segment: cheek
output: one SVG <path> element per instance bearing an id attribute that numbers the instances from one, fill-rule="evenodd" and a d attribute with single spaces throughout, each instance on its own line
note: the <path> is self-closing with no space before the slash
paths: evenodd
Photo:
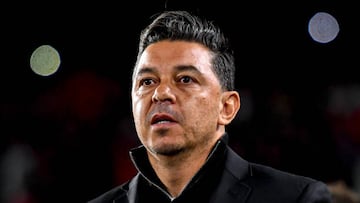
<path id="1" fill-rule="evenodd" d="M 211 134 L 216 130 L 218 122 L 219 112 L 219 105 L 217 101 L 216 103 L 216 98 L 202 97 L 198 97 L 196 100 L 196 105 L 192 105 L 190 109 L 192 110 L 188 111 L 188 116 L 189 120 L 187 123 L 190 127 L 195 129 L 195 131 L 201 134 Z"/>
<path id="2" fill-rule="evenodd" d="M 218 106 L 219 101 L 220 99 L 220 95 L 217 91 L 213 90 L 214 91 L 207 91 L 206 93 L 200 94 L 199 95 L 197 99 L 203 104 L 207 105 L 208 106 Z"/>
<path id="3" fill-rule="evenodd" d="M 141 116 L 142 108 L 143 110 L 143 105 L 141 101 L 142 100 L 134 99 L 132 101 L 132 109 L 133 115 L 135 122 L 139 122 L 137 121 L 140 120 Z"/>
<path id="4" fill-rule="evenodd" d="M 214 112 L 218 112 L 219 105 L 218 99 L 217 101 L 216 97 L 200 96 L 201 97 L 197 98 L 198 104 L 193 108 L 195 108 L 200 112 L 206 116 L 211 114 L 212 115 L 216 113 Z"/>

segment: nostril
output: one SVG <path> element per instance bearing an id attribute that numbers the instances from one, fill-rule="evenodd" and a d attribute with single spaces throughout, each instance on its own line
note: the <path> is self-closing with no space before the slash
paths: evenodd
<path id="1" fill-rule="evenodd" d="M 159 85 L 155 90 L 152 97 L 152 101 L 156 102 L 157 101 L 169 101 L 173 102 L 175 100 L 175 96 L 172 91 L 172 90 L 169 86 L 165 85 Z"/>
<path id="2" fill-rule="evenodd" d="M 158 95 L 154 93 L 152 97 L 152 101 L 158 101 L 159 100 L 157 96 Z"/>

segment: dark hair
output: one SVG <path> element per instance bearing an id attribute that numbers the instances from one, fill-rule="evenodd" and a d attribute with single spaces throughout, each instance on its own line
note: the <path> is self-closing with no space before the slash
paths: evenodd
<path id="1" fill-rule="evenodd" d="M 165 11 L 161 13 L 141 32 L 137 60 L 136 65 L 140 57 L 143 52 L 150 44 L 164 40 L 181 40 L 199 43 L 207 47 L 211 50 L 213 57 L 212 63 L 213 71 L 217 75 L 223 90 L 234 90 L 235 70 L 234 57 L 232 49 L 230 47 L 228 40 L 218 26 L 217 26 L 211 21 L 203 19 L 198 16 L 193 15 L 186 11 Z"/>

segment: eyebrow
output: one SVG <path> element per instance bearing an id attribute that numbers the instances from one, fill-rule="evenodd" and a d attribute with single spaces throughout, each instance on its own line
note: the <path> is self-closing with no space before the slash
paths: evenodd
<path id="1" fill-rule="evenodd" d="M 201 74 L 201 72 L 195 67 L 191 65 L 180 65 L 175 67 L 175 72 L 182 72 L 187 71 L 192 72 L 197 74 Z M 144 67 L 146 68 L 141 68 L 137 74 L 139 76 L 140 76 L 147 73 L 152 73 L 157 74 L 158 72 L 155 68 L 151 67 Z"/>
<path id="2" fill-rule="evenodd" d="M 142 75 L 148 73 L 157 73 L 158 72 L 155 68 L 149 67 L 144 67 L 146 68 L 141 68 L 137 74 L 137 76 Z"/>
<path id="3" fill-rule="evenodd" d="M 176 66 L 176 71 L 179 72 L 187 71 L 192 72 L 197 74 L 201 74 L 201 72 L 195 67 L 191 65 L 179 65 L 181 66 Z"/>

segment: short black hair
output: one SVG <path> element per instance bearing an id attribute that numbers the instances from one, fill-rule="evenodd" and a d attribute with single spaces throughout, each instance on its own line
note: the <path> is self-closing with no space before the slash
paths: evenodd
<path id="1" fill-rule="evenodd" d="M 142 53 L 150 44 L 164 40 L 180 40 L 199 43 L 207 47 L 212 53 L 212 68 L 219 80 L 223 90 L 234 90 L 235 76 L 235 68 L 234 55 L 228 40 L 218 25 L 211 21 L 196 15 L 191 14 L 189 11 L 179 10 L 164 11 L 154 16 L 154 20 L 141 32 L 136 66 Z"/>

